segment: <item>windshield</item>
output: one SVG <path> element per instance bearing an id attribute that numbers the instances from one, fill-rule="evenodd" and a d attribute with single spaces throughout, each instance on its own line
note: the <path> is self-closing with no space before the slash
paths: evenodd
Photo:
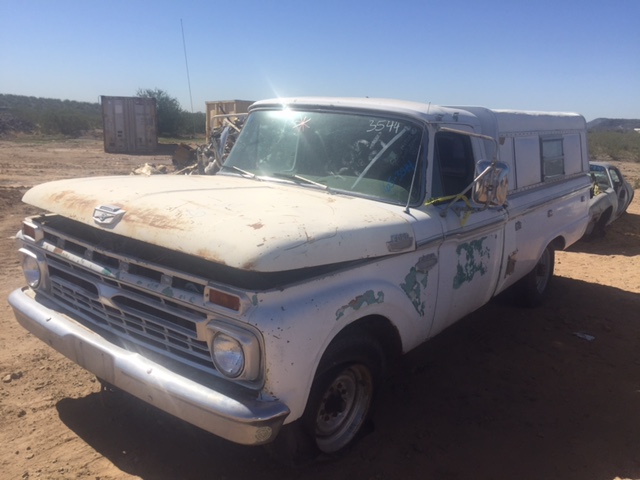
<path id="1" fill-rule="evenodd" d="M 421 193 L 421 172 L 424 168 L 415 169 L 420 159 L 420 146 L 424 131 L 418 124 L 402 119 L 347 113 L 337 113 L 279 110 L 275 111 L 256 111 L 250 114 L 246 123 L 224 166 L 223 173 L 253 174 L 259 177 L 290 181 L 303 185 L 326 188 L 332 191 L 347 192 L 401 204 L 407 204 L 411 190 L 411 202 L 419 201 Z M 416 181 L 412 190 L 411 185 L 416 171 Z"/>
<path id="2" fill-rule="evenodd" d="M 598 185 L 602 188 L 611 188 L 610 180 L 607 174 L 606 167 L 598 165 L 590 164 L 590 170 L 592 177 Z"/>

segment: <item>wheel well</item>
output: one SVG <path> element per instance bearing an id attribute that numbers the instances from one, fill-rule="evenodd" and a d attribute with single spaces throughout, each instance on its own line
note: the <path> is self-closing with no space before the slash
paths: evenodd
<path id="1" fill-rule="evenodd" d="M 605 223 L 608 222 L 608 221 L 611 216 L 613 212 L 613 207 L 611 206 L 609 206 L 602 214 L 600 218 L 605 220 L 604 221 Z"/>
<path id="2" fill-rule="evenodd" d="M 386 358 L 386 366 L 390 365 L 400 358 L 402 354 L 402 344 L 399 333 L 396 327 L 385 317 L 377 315 L 371 315 L 360 319 L 348 325 L 335 337 L 333 341 L 344 335 L 368 334 L 376 340 L 382 348 Z"/>
<path id="3" fill-rule="evenodd" d="M 555 250 L 564 250 L 566 246 L 566 242 L 563 236 L 558 236 L 549 243 L 550 246 Z"/>

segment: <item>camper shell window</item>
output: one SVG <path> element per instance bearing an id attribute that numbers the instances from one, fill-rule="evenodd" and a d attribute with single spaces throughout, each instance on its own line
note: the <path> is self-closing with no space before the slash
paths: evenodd
<path id="1" fill-rule="evenodd" d="M 542 138 L 541 141 L 542 169 L 542 174 L 544 180 L 556 177 L 564 174 L 564 157 L 563 142 L 562 138 Z"/>

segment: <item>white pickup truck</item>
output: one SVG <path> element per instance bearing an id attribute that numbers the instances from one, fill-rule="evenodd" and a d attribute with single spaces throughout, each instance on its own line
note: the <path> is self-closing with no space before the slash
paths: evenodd
<path id="1" fill-rule="evenodd" d="M 579 240 L 588 224 L 589 187 L 585 120 L 580 115 L 493 110 L 477 107 L 445 107 L 400 101 L 372 99 L 300 98 L 255 102 L 245 125 L 222 170 L 215 176 L 169 176 L 68 179 L 40 185 L 27 192 L 23 200 L 50 213 L 26 218 L 17 236 L 27 287 L 11 293 L 9 301 L 23 327 L 109 384 L 212 433 L 241 444 L 269 444 L 276 454 L 293 458 L 320 452 L 335 453 L 350 445 L 366 428 L 382 375 L 391 362 L 514 285 L 525 304 L 536 305 L 547 291 L 554 265 L 554 252 Z"/>

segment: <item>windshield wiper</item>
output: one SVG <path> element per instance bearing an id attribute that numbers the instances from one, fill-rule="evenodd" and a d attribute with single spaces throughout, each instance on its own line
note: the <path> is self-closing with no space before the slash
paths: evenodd
<path id="1" fill-rule="evenodd" d="M 221 170 L 225 169 L 229 169 L 241 174 L 250 178 L 256 178 L 256 175 L 233 165 L 228 165 L 224 164 L 221 166 Z"/>
<path id="2" fill-rule="evenodd" d="M 321 188 L 328 191 L 329 187 L 327 185 L 314 181 L 302 176 L 296 174 L 292 174 L 277 172 L 272 172 L 271 175 L 278 178 L 282 178 L 294 181 L 298 183 L 302 183 L 316 186 Z"/>

